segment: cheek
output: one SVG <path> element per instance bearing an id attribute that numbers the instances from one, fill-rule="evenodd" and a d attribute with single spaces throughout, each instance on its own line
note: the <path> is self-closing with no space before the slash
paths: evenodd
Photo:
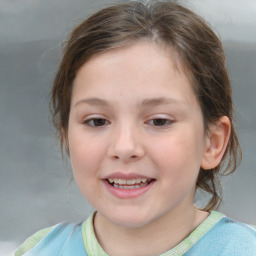
<path id="1" fill-rule="evenodd" d="M 103 144 L 97 139 L 93 138 L 93 140 L 90 136 L 86 136 L 81 132 L 71 131 L 69 135 L 69 142 L 70 158 L 73 171 L 75 176 L 80 177 L 84 176 L 97 175 L 96 171 L 97 171 L 100 160 L 103 156 L 103 148 L 99 146 Z"/>
<path id="2" fill-rule="evenodd" d="M 155 143 L 154 150 L 151 155 L 155 156 L 153 160 L 159 171 L 160 178 L 166 179 L 173 184 L 185 184 L 195 182 L 200 168 L 201 158 L 201 150 L 199 141 L 196 139 L 196 135 L 191 133 L 191 131 L 186 133 L 177 133 L 176 135 L 162 141 L 162 143 Z"/>
<path id="3" fill-rule="evenodd" d="M 84 196 L 89 202 L 93 203 L 93 198 L 100 196 L 98 190 L 96 189 L 99 181 L 100 168 L 100 164 L 104 155 L 103 150 L 99 143 L 97 139 L 91 139 L 87 136 L 83 136 L 83 133 L 73 133 L 75 134 L 70 133 L 69 141 L 70 159 L 75 180 L 81 192 Z"/>

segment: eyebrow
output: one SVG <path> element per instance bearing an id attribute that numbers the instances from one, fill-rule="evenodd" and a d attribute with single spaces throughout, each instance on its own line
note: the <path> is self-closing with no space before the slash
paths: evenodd
<path id="1" fill-rule="evenodd" d="M 142 105 L 149 106 L 147 105 L 153 106 L 151 105 L 155 106 L 160 105 L 173 103 L 176 104 L 186 104 L 185 102 L 180 99 L 172 98 L 160 97 L 156 97 L 158 98 L 147 98 L 142 101 Z"/>
<path id="2" fill-rule="evenodd" d="M 76 106 L 82 103 L 86 103 L 90 105 L 106 106 L 106 107 L 111 105 L 105 100 L 98 98 L 85 98 L 80 100 L 74 105 Z"/>
<path id="3" fill-rule="evenodd" d="M 158 98 L 147 98 L 142 101 L 140 105 L 145 106 L 155 106 L 167 104 L 179 104 L 186 105 L 186 103 L 180 99 L 172 98 L 160 97 L 156 97 Z M 85 98 L 80 100 L 74 105 L 76 106 L 82 104 L 80 103 L 85 103 L 90 105 L 99 106 L 109 107 L 110 105 L 106 100 L 98 98 Z"/>

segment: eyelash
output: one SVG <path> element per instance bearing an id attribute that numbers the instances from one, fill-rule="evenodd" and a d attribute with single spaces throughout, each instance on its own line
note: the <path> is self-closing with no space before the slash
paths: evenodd
<path id="1" fill-rule="evenodd" d="M 95 122 L 93 126 L 92 122 L 99 121 L 100 120 L 101 121 L 108 122 L 109 125 L 110 123 L 110 122 L 103 118 L 90 118 L 92 119 L 85 120 L 84 123 L 85 124 L 91 127 L 101 127 L 105 125 L 105 123 L 102 125 L 95 125 Z"/>
<path id="2" fill-rule="evenodd" d="M 84 123 L 85 124 L 91 127 L 100 127 L 105 126 L 110 124 L 110 122 L 103 118 L 90 118 L 92 119 L 85 120 Z M 159 127 L 166 127 L 172 124 L 173 122 L 172 120 L 164 118 L 154 118 L 156 119 L 152 119 L 147 122 L 149 125 L 152 121 L 153 122 L 152 126 Z M 99 125 L 95 125 L 95 121 L 100 121 L 101 124 Z M 159 122 L 160 120 L 161 124 L 163 122 L 165 123 L 161 125 L 156 124 L 155 121 Z M 101 123 L 102 121 L 104 122 L 103 124 Z M 106 123 L 107 121 L 107 125 Z"/>
<path id="3" fill-rule="evenodd" d="M 155 125 L 153 126 L 160 127 L 165 127 L 171 125 L 173 121 L 169 119 L 163 118 L 154 118 L 156 119 L 152 119 L 148 122 L 149 124 L 152 120 L 154 124 L 154 121 L 162 121 L 160 122 L 164 121 L 164 124 L 162 125 Z"/>

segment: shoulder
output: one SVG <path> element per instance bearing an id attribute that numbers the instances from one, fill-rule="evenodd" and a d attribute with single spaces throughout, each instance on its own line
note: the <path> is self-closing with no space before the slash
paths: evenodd
<path id="1" fill-rule="evenodd" d="M 25 242 L 16 250 L 15 255 L 16 256 L 20 256 L 25 254 L 23 253 L 25 253 L 31 249 L 38 243 L 46 236 L 49 234 L 54 227 L 55 226 L 53 226 L 41 230 L 37 232 L 33 235 L 25 240 Z"/>
<path id="2" fill-rule="evenodd" d="M 216 237 L 216 242 L 223 248 L 222 253 L 226 252 L 226 255 L 234 255 L 245 256 L 256 255 L 256 229 L 250 225 L 237 221 L 227 217 L 224 217 L 212 230 L 213 237 Z"/>
<path id="3" fill-rule="evenodd" d="M 252 226 L 232 219 L 225 216 L 213 226 L 210 229 L 195 245 L 189 252 L 193 254 L 195 252 L 201 251 L 206 253 L 206 255 L 239 256 L 251 256 L 256 255 L 256 229 Z"/>
<path id="4" fill-rule="evenodd" d="M 64 250 L 71 250 L 74 248 L 83 252 L 84 250 L 83 242 L 81 232 L 81 224 L 67 223 L 61 223 L 51 227 L 47 228 L 40 231 L 36 233 L 30 237 L 19 247 L 15 253 L 15 256 L 29 255 L 29 256 L 37 255 L 35 256 L 44 255 L 53 255 Z"/>
<path id="5" fill-rule="evenodd" d="M 227 217 L 225 217 L 213 228 L 215 229 L 217 233 L 221 233 L 227 237 L 229 238 L 240 239 L 245 239 L 248 241 L 253 240 L 254 241 L 256 246 L 256 229 L 254 226 L 243 223 Z"/>

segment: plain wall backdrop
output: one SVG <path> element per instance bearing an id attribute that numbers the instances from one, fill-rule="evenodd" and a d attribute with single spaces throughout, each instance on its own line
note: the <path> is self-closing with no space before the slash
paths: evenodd
<path id="1" fill-rule="evenodd" d="M 61 47 L 71 29 L 95 11 L 110 4 L 111 1 L 85 0 L 0 0 L 0 256 L 6 255 L 29 236 L 40 229 L 66 220 L 79 222 L 85 219 L 93 209 L 79 192 L 72 178 L 72 172 L 67 158 L 62 160 L 59 150 L 58 143 L 52 135 L 49 120 L 48 102 L 51 83 L 61 57 Z M 256 57 L 256 2 L 252 0 L 241 1 L 237 0 L 191 0 L 180 2 L 190 7 L 207 19 L 223 41 L 227 56 L 227 64 L 232 81 L 238 132 L 243 152 L 243 160 L 237 171 L 223 180 L 223 204 L 219 210 L 231 217 L 252 224 L 256 225 L 256 173 L 255 169 L 256 163 Z M 200 194 L 196 199 L 199 206 L 204 200 Z"/>

